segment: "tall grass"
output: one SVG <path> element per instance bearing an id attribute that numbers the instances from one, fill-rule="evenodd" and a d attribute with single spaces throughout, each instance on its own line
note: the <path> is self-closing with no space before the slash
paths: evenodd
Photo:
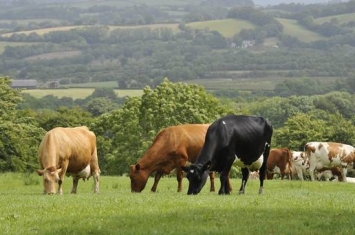
<path id="1" fill-rule="evenodd" d="M 188 181 L 184 178 L 183 193 L 177 193 L 177 183 L 175 178 L 166 177 L 161 180 L 156 193 L 149 192 L 153 179 L 149 179 L 146 189 L 141 193 L 130 193 L 130 181 L 128 177 L 118 177 L 102 176 L 100 182 L 100 192 L 97 196 L 92 193 L 93 180 L 79 182 L 78 194 L 74 195 L 69 194 L 71 186 L 71 178 L 64 178 L 64 194 L 49 196 L 41 194 L 42 185 L 31 185 L 25 186 L 23 177 L 18 174 L 2 174 L 0 178 L 0 231 L 4 234 L 178 234 L 355 234 L 355 222 L 353 218 L 355 210 L 354 185 L 349 183 L 329 182 L 306 182 L 282 180 L 265 181 L 265 195 L 258 195 L 258 180 L 249 180 L 245 195 L 237 195 L 236 191 L 239 187 L 240 179 L 233 179 L 232 184 L 234 189 L 232 195 L 219 196 L 216 192 L 210 193 L 207 184 L 199 195 L 191 196 L 186 195 Z"/>

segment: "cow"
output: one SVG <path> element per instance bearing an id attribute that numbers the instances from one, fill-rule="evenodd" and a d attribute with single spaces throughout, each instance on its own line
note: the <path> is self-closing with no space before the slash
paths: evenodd
<path id="1" fill-rule="evenodd" d="M 189 166 L 183 168 L 187 173 L 186 177 L 189 181 L 188 195 L 199 193 L 203 187 L 206 181 L 208 172 L 213 171 L 220 172 L 220 184 L 219 195 L 226 194 L 230 194 L 228 176 L 233 163 L 242 168 L 242 183 L 238 193 L 244 194 L 246 185 L 249 175 L 249 171 L 255 171 L 259 169 L 259 176 L 260 184 L 259 193 L 263 194 L 263 186 L 266 170 L 266 164 L 269 153 L 273 129 L 270 123 L 262 117 L 239 115 L 228 115 L 218 119 L 211 124 L 207 131 L 204 144 L 195 162 Z"/>
<path id="2" fill-rule="evenodd" d="M 292 165 L 293 173 L 296 174 L 297 172 L 298 179 L 303 181 L 305 176 L 307 175 L 307 172 L 306 172 L 309 167 L 309 163 L 307 160 L 305 163 L 305 153 L 302 151 L 291 151 L 292 155 Z"/>
<path id="3" fill-rule="evenodd" d="M 63 194 L 62 185 L 65 175 L 73 177 L 73 184 L 71 193 L 76 193 L 79 179 L 85 180 L 93 176 L 94 180 L 94 193 L 99 193 L 99 177 L 100 171 L 98 163 L 96 140 L 96 135 L 85 126 L 78 127 L 70 128 L 57 127 L 47 132 L 41 142 L 39 147 L 38 156 L 41 169 L 37 170 L 38 175 L 43 177 L 44 194 L 52 194 L 56 193 L 56 186 L 58 182 L 58 194 Z"/>
<path id="4" fill-rule="evenodd" d="M 287 148 L 274 148 L 270 150 L 269 156 L 267 160 L 267 171 L 266 178 L 269 179 L 273 179 L 274 173 L 277 167 L 279 171 L 281 176 L 282 181 L 287 174 L 292 181 L 292 156 L 291 151 Z"/>
<path id="5" fill-rule="evenodd" d="M 309 159 L 309 169 L 312 182 L 315 178 L 314 174 L 316 169 L 328 168 L 329 169 L 336 167 L 341 167 L 341 177 L 342 181 L 346 182 L 347 167 L 355 161 L 355 147 L 346 144 L 331 142 L 310 142 L 305 145 L 304 149 L 306 156 L 305 161 Z"/>
<path id="6" fill-rule="evenodd" d="M 317 180 L 333 181 L 334 180 L 341 181 L 339 182 L 343 181 L 343 179 L 341 173 L 341 169 L 338 167 L 334 167 L 330 168 L 325 168 L 318 170 L 315 171 Z"/>
<path id="7" fill-rule="evenodd" d="M 164 174 L 169 174 L 172 170 L 176 169 L 176 175 L 178 183 L 178 192 L 182 192 L 182 181 L 184 172 L 182 171 L 182 167 L 189 163 L 195 162 L 197 156 L 203 144 L 207 129 L 210 124 L 181 124 L 183 125 L 171 126 L 166 128 L 159 132 L 152 144 L 136 164 L 130 166 L 131 192 L 141 192 L 145 187 L 149 177 L 154 172 L 156 172 L 153 186 L 152 186 L 151 191 L 156 193 L 157 186 L 160 179 Z M 214 182 L 214 172 L 210 172 L 211 191 L 215 191 Z"/>

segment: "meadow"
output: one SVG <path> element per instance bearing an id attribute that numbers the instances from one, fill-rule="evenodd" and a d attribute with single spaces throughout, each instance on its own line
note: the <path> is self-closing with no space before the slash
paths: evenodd
<path id="1" fill-rule="evenodd" d="M 59 98 L 68 97 L 69 97 L 75 100 L 76 99 L 84 99 L 92 94 L 94 90 L 94 88 L 70 88 L 66 89 L 37 89 L 25 90 L 21 91 L 23 93 L 27 93 L 36 98 L 43 98 L 43 97 L 48 95 L 52 95 Z M 143 94 L 143 90 L 130 90 L 114 89 L 115 92 L 118 97 L 124 97 L 128 96 L 132 97 L 136 96 L 140 96 Z"/>
<path id="2" fill-rule="evenodd" d="M 157 192 L 152 194 L 149 190 L 154 178 L 149 179 L 146 189 L 141 193 L 131 193 L 129 176 L 101 176 L 100 181 L 100 193 L 95 195 L 92 193 L 93 180 L 79 182 L 78 191 L 76 195 L 69 194 L 71 186 L 71 178 L 64 178 L 64 195 L 42 195 L 42 185 L 41 178 L 33 173 L 25 175 L 10 173 L 2 173 L 0 177 L 0 206 L 1 210 L 0 219 L 0 230 L 4 234 L 143 234 L 294 234 L 355 234 L 355 222 L 353 218 L 355 211 L 354 184 L 335 182 L 319 182 L 279 180 L 265 181 L 264 195 L 258 195 L 258 180 L 249 180 L 245 195 L 238 195 L 236 192 L 240 185 L 240 179 L 232 179 L 233 194 L 221 196 L 214 192 L 208 192 L 208 182 L 199 195 L 186 195 L 188 181 L 184 178 L 183 185 L 183 193 L 176 193 L 177 183 L 175 177 L 164 177 L 159 184 Z M 219 179 L 216 186 L 219 187 Z"/>
<path id="3" fill-rule="evenodd" d="M 296 20 L 292 20 L 283 18 L 276 18 L 283 26 L 284 27 L 283 32 L 285 34 L 294 37 L 298 38 L 300 41 L 307 42 L 311 42 L 319 40 L 323 40 L 327 38 L 315 32 L 309 30 L 302 26 L 298 24 Z"/>

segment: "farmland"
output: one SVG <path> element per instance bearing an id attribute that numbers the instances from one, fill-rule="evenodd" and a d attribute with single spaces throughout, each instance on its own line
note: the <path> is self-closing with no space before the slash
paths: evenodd
<path id="1" fill-rule="evenodd" d="M 326 38 L 317 33 L 309 30 L 298 24 L 296 20 L 293 20 L 281 18 L 277 18 L 278 21 L 282 24 L 284 28 L 283 32 L 287 35 L 289 35 L 295 37 L 304 42 L 310 42 L 324 39 Z"/>
<path id="2" fill-rule="evenodd" d="M 258 195 L 258 180 L 249 180 L 246 195 L 237 195 L 236 191 L 240 183 L 240 179 L 232 179 L 233 193 L 228 196 L 219 196 L 216 192 L 210 193 L 207 184 L 199 195 L 193 196 L 186 195 L 188 181 L 184 178 L 183 187 L 183 193 L 176 193 L 177 184 L 175 177 L 163 177 L 159 185 L 157 193 L 148 192 L 154 178 L 149 179 L 146 189 L 141 193 L 131 194 L 130 189 L 130 181 L 128 177 L 101 176 L 100 185 L 100 194 L 93 196 L 92 190 L 93 182 L 92 178 L 88 182 L 79 181 L 78 195 L 70 195 L 71 182 L 70 178 L 64 178 L 64 195 L 45 196 L 41 194 L 42 188 L 40 177 L 34 174 L 26 175 L 7 173 L 0 175 L 0 195 L 2 212 L 0 216 L 0 229 L 5 234 L 136 234 L 181 234 L 185 233 L 202 234 L 339 234 L 354 234 L 355 230 L 353 215 L 355 211 L 354 185 L 349 183 L 329 182 L 308 182 L 281 180 L 266 181 L 264 195 Z M 219 179 L 216 186 L 219 187 Z M 343 198 L 347 198 L 345 204 Z"/>
<path id="3" fill-rule="evenodd" d="M 73 99 L 83 99 L 89 96 L 93 93 L 94 89 L 95 88 L 71 88 L 69 89 L 41 89 L 27 90 L 23 90 L 22 93 L 26 93 L 36 98 L 41 98 L 48 95 L 52 95 L 59 98 L 68 97 L 72 98 Z M 143 94 L 143 90 L 129 90 L 115 89 L 115 93 L 116 93 L 118 97 L 123 97 L 128 96 L 132 97 L 135 96 L 139 96 Z"/>
<path id="4" fill-rule="evenodd" d="M 225 37 L 230 38 L 237 34 L 243 29 L 252 29 L 256 27 L 251 23 L 247 21 L 243 20 L 231 19 L 224 19 L 222 20 L 205 21 L 199 22 L 195 22 L 187 24 L 186 26 L 193 28 L 200 29 L 209 28 L 210 30 L 214 30 L 219 32 L 220 33 Z"/>

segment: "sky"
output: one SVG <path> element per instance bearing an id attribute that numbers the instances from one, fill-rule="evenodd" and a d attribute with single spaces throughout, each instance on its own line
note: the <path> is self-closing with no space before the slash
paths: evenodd
<path id="1" fill-rule="evenodd" d="M 330 1 L 328 0 L 253 0 L 254 4 L 257 5 L 265 6 L 270 5 L 277 5 L 283 3 L 299 3 L 306 4 L 323 3 L 327 3 Z"/>

